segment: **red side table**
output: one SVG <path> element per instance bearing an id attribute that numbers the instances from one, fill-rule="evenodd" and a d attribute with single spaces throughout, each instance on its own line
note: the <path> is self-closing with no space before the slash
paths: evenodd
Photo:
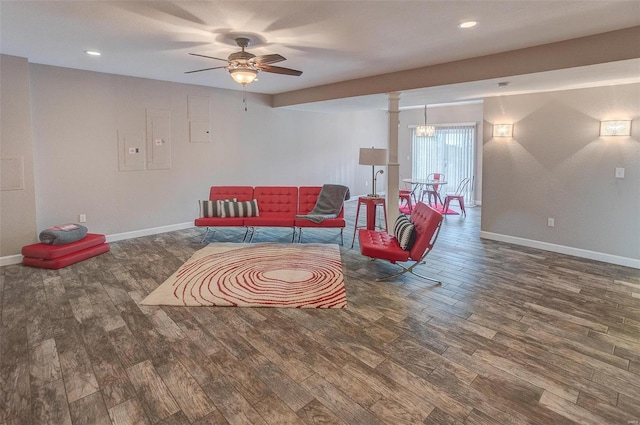
<path id="1" fill-rule="evenodd" d="M 363 203 L 366 207 L 366 229 L 371 230 L 375 230 L 376 226 L 376 213 L 378 205 L 382 207 L 384 216 L 384 227 L 379 227 L 387 232 L 388 230 L 386 207 L 386 202 L 385 198 L 379 197 L 374 197 L 364 196 L 358 198 L 358 203 L 354 228 L 354 233 L 351 248 L 353 248 L 358 227 L 359 228 L 363 228 L 364 226 L 358 226 L 358 221 L 360 212 L 360 208 Z"/>

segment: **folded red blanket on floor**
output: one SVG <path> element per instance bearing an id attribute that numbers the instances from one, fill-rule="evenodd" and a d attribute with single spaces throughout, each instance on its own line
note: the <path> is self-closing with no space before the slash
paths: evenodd
<path id="1" fill-rule="evenodd" d="M 26 246 L 22 248 L 22 256 L 48 260 L 58 258 L 85 249 L 104 243 L 106 239 L 105 235 L 101 234 L 95 234 L 89 233 L 81 240 L 67 244 L 61 245 L 50 245 L 39 243 Z"/>

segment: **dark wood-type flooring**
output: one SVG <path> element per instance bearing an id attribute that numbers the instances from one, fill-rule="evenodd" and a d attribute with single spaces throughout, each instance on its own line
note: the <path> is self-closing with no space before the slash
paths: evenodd
<path id="1" fill-rule="evenodd" d="M 638 424 L 640 420 L 640 270 L 479 239 L 480 208 L 470 208 L 468 217 L 447 216 L 439 241 L 421 272 L 442 278 L 444 284 L 438 288 L 408 275 L 382 284 L 373 279 L 396 271 L 396 266 L 362 257 L 357 248 L 349 250 L 355 204 L 348 203 L 349 224 L 342 253 L 348 300 L 347 310 L 318 310 L 162 307 L 138 306 L 138 302 L 168 277 L 201 246 L 202 229 L 191 229 L 113 243 L 111 252 L 55 272 L 14 265 L 0 268 L 0 424 L 7 424 L 137 424 L 251 424 L 255 425 L 310 424 Z M 257 229 L 255 241 L 289 242 L 291 232 L 281 229 Z M 303 242 L 340 243 L 336 230 L 304 231 Z M 239 229 L 220 229 L 209 241 L 241 241 L 243 232 Z"/>

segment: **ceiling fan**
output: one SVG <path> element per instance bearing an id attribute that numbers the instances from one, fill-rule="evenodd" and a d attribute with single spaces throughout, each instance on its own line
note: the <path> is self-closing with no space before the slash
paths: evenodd
<path id="1" fill-rule="evenodd" d="M 241 49 L 241 51 L 229 55 L 228 59 L 225 59 L 198 54 L 192 53 L 188 53 L 191 55 L 229 62 L 228 65 L 209 68 L 185 72 L 186 73 L 192 73 L 223 68 L 228 70 L 234 80 L 244 86 L 254 81 L 257 76 L 259 71 L 280 74 L 296 76 L 300 76 L 302 71 L 270 65 L 274 63 L 285 61 L 287 59 L 278 54 L 273 54 L 256 56 L 244 50 L 249 45 L 250 39 L 243 37 L 239 37 L 234 40 Z"/>

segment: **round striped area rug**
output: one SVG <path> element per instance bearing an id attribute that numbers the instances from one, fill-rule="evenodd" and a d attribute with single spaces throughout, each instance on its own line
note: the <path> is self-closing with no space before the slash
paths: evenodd
<path id="1" fill-rule="evenodd" d="M 308 308 L 346 308 L 346 294 L 339 246 L 331 244 L 236 244 L 222 243 L 210 245 L 198 251 L 169 278 L 140 303 L 146 305 L 273 307 Z"/>

